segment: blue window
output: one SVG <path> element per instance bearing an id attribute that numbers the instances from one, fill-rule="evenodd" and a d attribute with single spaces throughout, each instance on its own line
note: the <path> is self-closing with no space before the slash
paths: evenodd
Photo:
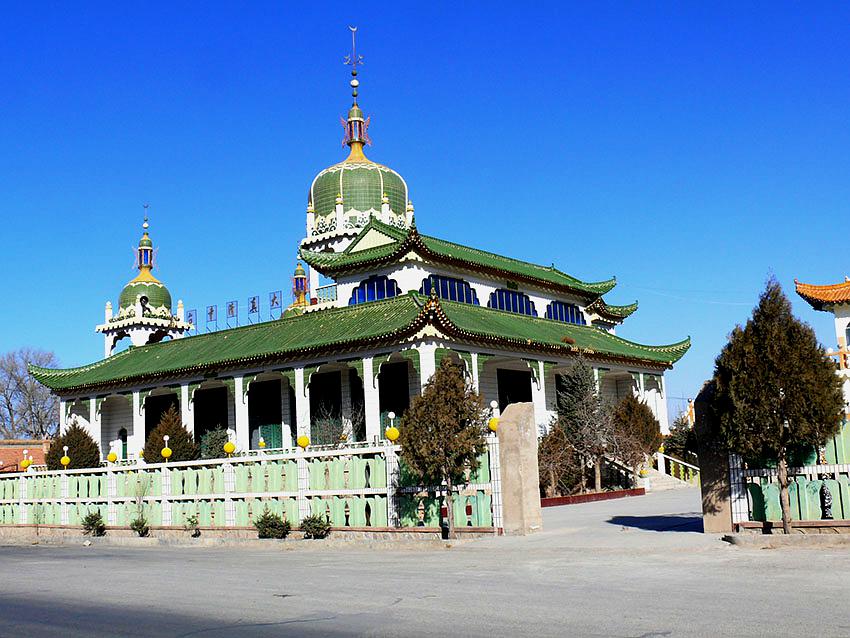
<path id="1" fill-rule="evenodd" d="M 515 313 L 533 316 L 537 317 L 537 312 L 533 303 L 527 295 L 516 291 L 505 289 L 496 289 L 490 296 L 488 307 Z"/>
<path id="2" fill-rule="evenodd" d="M 461 279 L 436 275 L 432 275 L 423 280 L 419 293 L 429 296 L 433 290 L 439 298 L 454 301 L 476 305 L 480 305 L 476 292 L 471 288 L 469 283 Z"/>
<path id="3" fill-rule="evenodd" d="M 553 301 L 547 306 L 545 318 L 558 321 L 580 325 L 587 325 L 584 316 L 579 307 L 574 304 L 557 301 Z"/>
<path id="4" fill-rule="evenodd" d="M 394 297 L 401 293 L 396 282 L 385 276 L 373 276 L 359 284 L 357 288 L 355 288 L 349 301 L 349 305 L 352 305 Z"/>

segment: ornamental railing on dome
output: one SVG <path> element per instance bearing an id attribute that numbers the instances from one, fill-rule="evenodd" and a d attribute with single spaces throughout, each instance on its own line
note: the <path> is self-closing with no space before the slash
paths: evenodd
<path id="1" fill-rule="evenodd" d="M 109 526 L 126 526 L 141 513 L 152 527 L 183 527 L 190 517 L 197 516 L 201 528 L 247 528 L 265 509 L 283 516 L 295 526 L 310 513 L 328 517 L 334 528 L 378 531 L 418 527 L 437 528 L 440 524 L 440 502 L 444 488 L 417 485 L 400 456 L 400 447 L 386 442 L 343 447 L 333 446 L 282 451 L 261 451 L 229 458 L 153 464 L 112 465 L 95 469 L 43 471 L 3 474 L 0 480 L 0 524 L 80 525 L 87 512 L 99 511 Z M 476 471 L 468 473 L 467 484 L 456 489 L 453 509 L 457 527 L 498 530 L 502 527 L 498 438 L 492 434 Z"/>
<path id="2" fill-rule="evenodd" d="M 333 302 L 337 300 L 337 284 L 332 284 L 330 285 L 323 286 L 315 288 L 313 296 L 319 304 Z"/>

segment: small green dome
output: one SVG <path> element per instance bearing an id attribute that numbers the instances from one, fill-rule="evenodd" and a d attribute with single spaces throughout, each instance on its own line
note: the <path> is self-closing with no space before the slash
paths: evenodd
<path id="1" fill-rule="evenodd" d="M 400 175 L 388 167 L 367 160 L 363 161 L 346 161 L 330 167 L 320 172 L 313 181 L 309 194 L 309 202 L 317 216 L 325 216 L 334 214 L 337 196 L 341 194 L 343 201 L 343 208 L 346 213 L 353 211 L 364 213 L 371 211 L 381 212 L 383 194 L 387 195 L 391 210 L 398 215 L 404 215 L 409 197 L 407 185 Z"/>
<path id="2" fill-rule="evenodd" d="M 119 298 L 119 311 L 134 307 L 138 296 L 143 296 L 148 298 L 148 306 L 152 309 L 167 308 L 170 314 L 172 307 L 172 299 L 168 290 L 161 282 L 155 281 L 140 281 L 134 280 L 127 284 L 123 289 Z"/>
<path id="3" fill-rule="evenodd" d="M 300 262 L 298 262 L 296 268 L 294 272 L 294 276 L 297 277 L 304 277 L 306 276 L 306 272 L 304 268 Z"/>

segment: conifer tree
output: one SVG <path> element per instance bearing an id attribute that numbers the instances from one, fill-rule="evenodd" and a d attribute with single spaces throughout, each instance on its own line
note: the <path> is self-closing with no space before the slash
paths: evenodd
<path id="1" fill-rule="evenodd" d="M 610 411 L 604 404 L 597 391 L 596 381 L 591 367 L 581 356 L 566 374 L 562 376 L 563 386 L 558 393 L 557 416 L 552 426 L 562 428 L 566 435 L 566 439 L 580 457 L 583 466 L 594 466 L 594 486 L 596 491 L 601 491 L 601 471 L 602 461 L 606 453 L 613 453 L 615 445 L 613 426 Z M 585 489 L 584 469 L 582 469 L 582 490 Z"/>
<path id="2" fill-rule="evenodd" d="M 788 469 L 789 449 L 803 445 L 820 446 L 840 430 L 844 409 L 841 384 L 833 363 L 819 344 L 811 327 L 795 318 L 791 311 L 791 305 L 778 282 L 771 277 L 751 318 L 744 327 L 736 326 L 716 361 L 713 383 L 715 391 L 708 405 L 708 417 L 719 441 L 732 452 L 747 457 L 769 458 L 776 461 L 784 533 L 791 533 Z"/>
<path id="3" fill-rule="evenodd" d="M 179 461 L 194 460 L 199 458 L 200 451 L 192 436 L 183 425 L 176 406 L 172 405 L 162 416 L 158 425 L 152 430 L 147 439 L 144 450 L 144 460 L 150 463 L 160 463 L 166 460 L 161 456 L 161 450 L 165 447 L 164 440 L 165 435 L 169 435 L 168 447 L 173 451 L 169 461 Z"/>
<path id="4" fill-rule="evenodd" d="M 61 462 L 61 458 L 65 455 L 64 446 L 68 447 L 67 455 L 71 461 L 66 469 L 81 469 L 99 467 L 101 460 L 99 447 L 89 433 L 74 419 L 65 433 L 54 438 L 45 456 L 45 461 L 49 470 L 58 470 L 65 469 Z"/>
<path id="5" fill-rule="evenodd" d="M 450 537 L 454 537 L 453 488 L 463 483 L 466 468 L 474 471 L 478 465 L 478 457 L 487 450 L 484 436 L 487 413 L 481 398 L 466 381 L 460 367 L 446 357 L 426 385 L 421 395 L 415 398 L 401 420 L 399 441 L 402 447 L 402 458 L 407 467 L 426 485 L 444 485 L 449 532 Z"/>

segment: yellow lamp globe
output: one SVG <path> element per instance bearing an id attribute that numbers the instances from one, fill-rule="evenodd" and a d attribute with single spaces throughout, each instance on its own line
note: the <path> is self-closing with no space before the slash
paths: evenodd
<path id="1" fill-rule="evenodd" d="M 233 453 L 234 452 L 236 448 L 235 444 L 231 441 L 227 441 L 223 446 L 223 449 L 225 453 L 229 455 Z"/>
<path id="2" fill-rule="evenodd" d="M 111 463 L 115 463 L 117 460 L 117 454 L 113 451 L 114 452 L 110 452 L 107 456 L 107 461 Z"/>
<path id="3" fill-rule="evenodd" d="M 303 449 L 306 449 L 310 443 L 310 442 L 309 438 L 305 435 L 300 435 L 302 436 L 298 436 L 296 441 L 297 445 Z"/>
<path id="4" fill-rule="evenodd" d="M 138 454 L 138 455 L 140 459 L 144 457 L 144 451 L 145 450 L 141 449 Z"/>
<path id="5" fill-rule="evenodd" d="M 24 458 L 21 462 L 20 464 L 21 468 L 25 470 L 31 465 L 32 461 L 26 458 Z"/>
<path id="6" fill-rule="evenodd" d="M 71 462 L 70 458 L 66 455 L 62 457 L 61 456 L 60 463 L 64 466 L 62 467 L 67 467 L 70 463 Z"/>
<path id="7" fill-rule="evenodd" d="M 399 437 L 400 433 L 399 429 L 394 426 L 389 426 L 391 427 L 386 428 L 385 433 L 386 438 L 391 442 L 395 442 Z"/>
<path id="8" fill-rule="evenodd" d="M 260 437 L 258 445 L 262 449 L 266 447 L 266 443 L 263 437 Z"/>
<path id="9" fill-rule="evenodd" d="M 167 460 L 171 457 L 173 453 L 172 449 L 168 447 L 164 447 L 161 451 L 161 454 L 163 458 Z"/>
<path id="10" fill-rule="evenodd" d="M 491 417 L 488 421 L 488 427 L 491 432 L 495 432 L 498 430 L 499 422 L 499 418 L 497 417 Z"/>

